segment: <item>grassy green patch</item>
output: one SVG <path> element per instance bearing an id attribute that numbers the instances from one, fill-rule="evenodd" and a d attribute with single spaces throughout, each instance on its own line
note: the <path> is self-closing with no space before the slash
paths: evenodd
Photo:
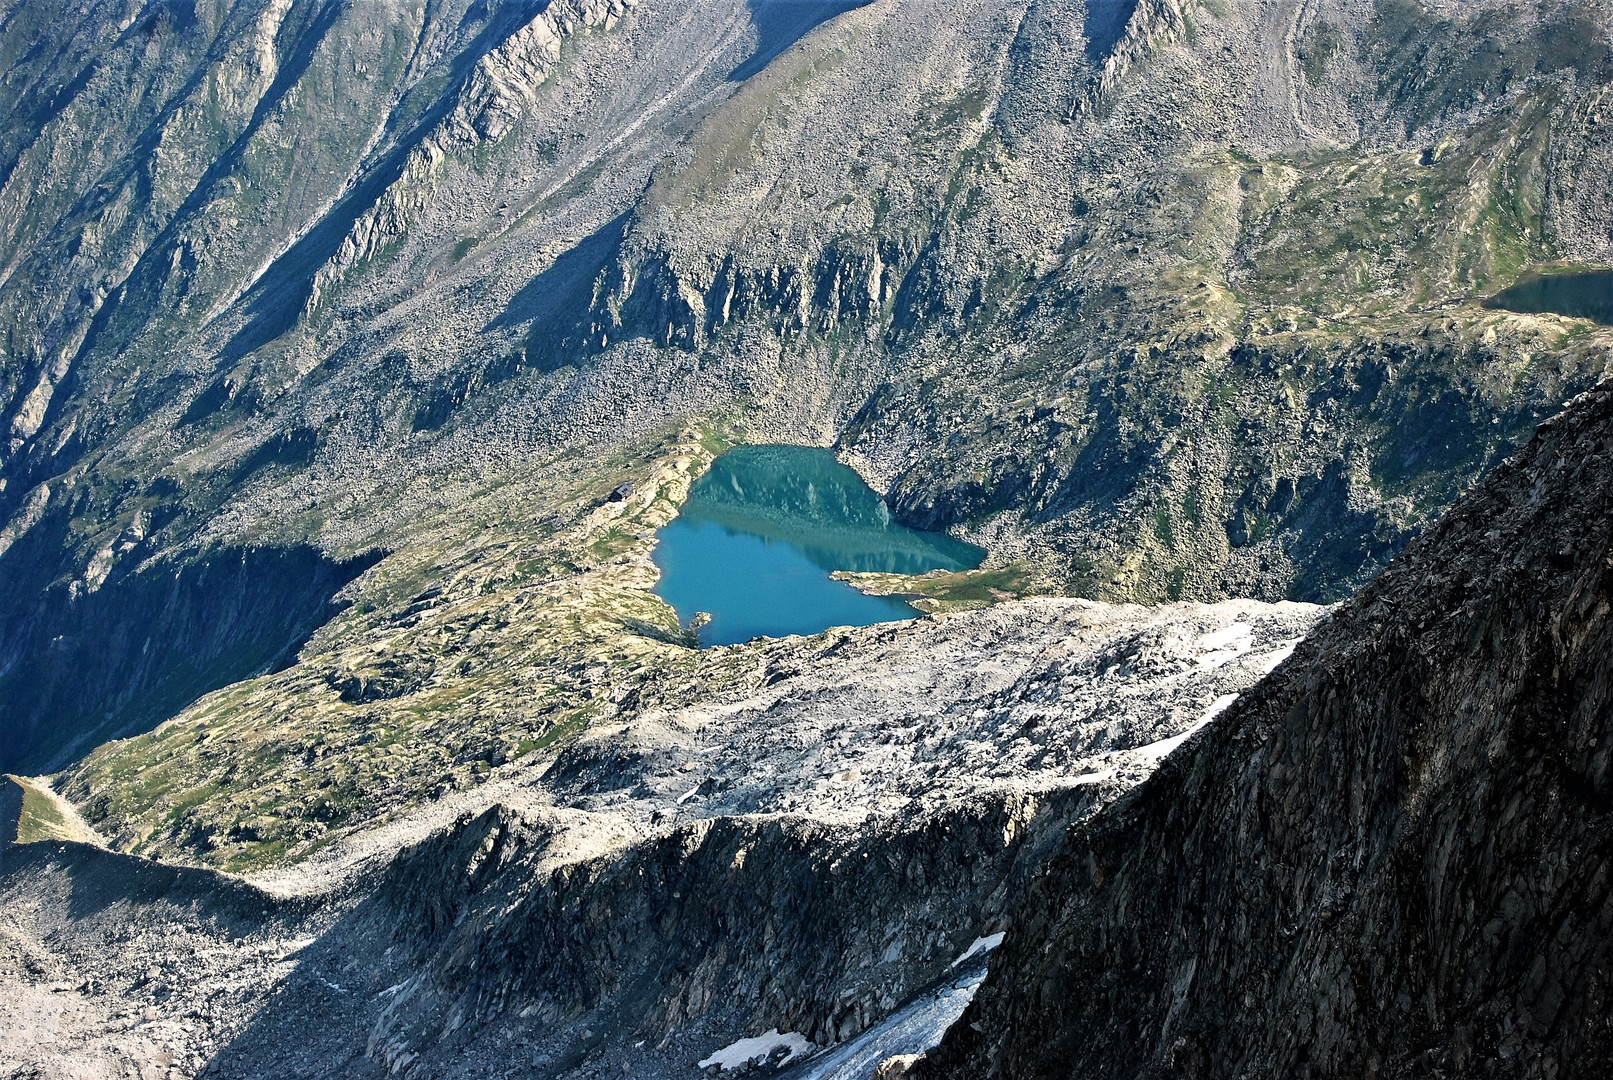
<path id="1" fill-rule="evenodd" d="M 833 576 L 873 595 L 895 595 L 909 598 L 916 608 L 929 614 L 979 609 L 1004 601 L 1049 593 L 1032 572 L 1028 564 L 1016 562 L 1000 568 L 953 572 L 937 572 L 921 575 L 837 572 Z"/>
<path id="2" fill-rule="evenodd" d="M 3 780 L 15 789 L 11 796 L 19 798 L 20 805 L 15 839 L 19 843 L 30 843 L 46 841 L 72 841 L 98 844 L 98 839 L 69 812 L 54 795 L 29 778 L 7 774 Z"/>
<path id="3" fill-rule="evenodd" d="M 1160 509 L 1155 512 L 1154 519 L 1154 534 L 1157 539 L 1168 547 L 1174 547 L 1175 541 L 1171 517 L 1167 510 Z"/>
<path id="4" fill-rule="evenodd" d="M 584 710 L 572 714 L 552 727 L 536 739 L 523 741 L 522 746 L 529 746 L 529 750 L 522 750 L 518 747 L 519 753 L 544 750 L 562 741 L 567 740 L 581 734 L 587 727 L 591 713 Z"/>

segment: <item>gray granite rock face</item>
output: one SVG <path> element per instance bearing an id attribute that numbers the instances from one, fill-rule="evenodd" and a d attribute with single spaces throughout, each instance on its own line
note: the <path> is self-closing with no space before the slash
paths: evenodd
<path id="1" fill-rule="evenodd" d="M 1325 609 L 1249 601 L 1145 607 L 1051 598 L 772 643 L 752 692 L 734 702 L 719 697 L 594 727 L 548 759 L 332 844 L 315 859 L 249 880 L 51 839 L 0 848 L 0 1028 L 13 1032 L 0 1066 L 63 1076 L 90 1061 L 107 1076 L 137 1069 L 245 1077 L 323 1076 L 574 1075 L 700 1076 L 697 1062 L 734 1041 L 778 1029 L 821 1051 L 872 1029 L 942 978 L 977 939 L 1002 932 L 1013 902 L 1074 826 L 1146 776 L 1168 752 L 1285 657 Z"/>
<path id="2" fill-rule="evenodd" d="M 927 1077 L 1595 1077 L 1613 1069 L 1613 864 L 1613 387 L 1605 383 L 1544 426 L 1535 441 L 1466 496 L 1362 594 L 1338 608 L 1271 677 L 1242 699 L 1219 723 L 1069 842 L 1027 894 L 976 1002 L 918 1073 Z"/>

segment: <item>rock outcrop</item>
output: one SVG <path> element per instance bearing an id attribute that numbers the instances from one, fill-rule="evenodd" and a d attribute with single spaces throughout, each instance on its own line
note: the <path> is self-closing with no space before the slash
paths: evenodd
<path id="1" fill-rule="evenodd" d="M 300 864 L 247 883 L 49 838 L 6 849 L 0 879 L 0 1016 L 26 1033 L 7 1050 L 47 1072 L 86 1058 L 149 1067 L 160 1047 L 188 1073 L 207 1062 L 231 1076 L 475 1074 L 516 1064 L 547 1074 L 697 1076 L 696 1062 L 738 1040 L 776 1029 L 815 1054 L 876 1029 L 940 981 L 979 977 L 956 962 L 1000 933 L 1012 903 L 1073 826 L 1147 775 L 1166 754 L 1288 654 L 1322 609 L 1246 602 L 1147 608 L 1045 598 L 938 618 L 714 651 L 748 671 L 738 700 L 723 694 L 714 668 L 685 673 L 710 687 L 692 704 L 600 722 L 560 750 L 510 761 L 486 782 L 373 829 L 351 831 Z M 318 753 L 306 755 L 277 782 L 329 798 Z M 43 1027 L 52 1000 L 71 1003 L 71 1023 Z M 327 764 L 353 771 L 362 761 L 356 749 Z M 194 748 L 216 759 L 230 737 Z"/>
<path id="2" fill-rule="evenodd" d="M 1613 383 L 1601 385 L 1544 425 L 1530 446 L 1493 472 L 1361 594 L 1337 609 L 1281 667 L 1135 791 L 1073 837 L 1026 896 L 975 1004 L 916 1074 L 927 1077 L 1597 1077 L 1613 1064 L 1613 672 Z"/>
<path id="3" fill-rule="evenodd" d="M 1531 272 L 1608 258 L 1610 0 L 434 0 L 428 3 L 0 0 L 0 696 L 0 768 L 67 768 L 33 792 L 67 799 L 116 853 L 66 842 L 7 854 L 0 960 L 29 1033 L 76 1032 L 12 1071 L 117 1059 L 114 1025 L 154 1032 L 139 1068 L 212 1059 L 275 1075 L 277 1048 L 297 1044 L 311 1073 L 513 1068 L 559 1046 L 542 1068 L 684 1071 L 737 1037 L 844 1039 L 935 976 L 948 951 L 993 928 L 1064 828 L 1133 784 L 1255 682 L 1319 613 L 1371 578 L 1475 481 L 1613 365 L 1613 330 L 1570 311 L 1486 306 Z M 832 444 L 880 490 L 894 516 L 989 546 L 975 596 L 1037 600 L 913 624 L 700 651 L 655 592 L 650 548 L 696 474 L 738 441 Z M 1352 810 L 1354 759 L 1300 719 L 1259 808 L 1333 794 L 1337 812 L 1284 826 L 1252 880 L 1384 935 L 1389 959 L 1315 946 L 1316 971 L 1412 972 L 1376 1022 L 1420 1038 L 1452 1015 L 1432 945 L 1449 896 L 1411 889 L 1394 840 L 1335 836 L 1336 821 L 1390 821 L 1394 769 L 1428 769 L 1411 814 L 1447 812 L 1446 761 L 1400 713 L 1360 735 L 1387 762 Z M 1457 662 L 1457 630 L 1538 654 L 1541 686 L 1577 669 L 1511 622 L 1473 623 L 1491 586 L 1416 555 L 1327 632 L 1327 650 L 1386 642 L 1402 655 L 1359 658 L 1336 703 L 1480 702 L 1515 654 Z M 278 875 L 307 905 L 250 893 L 243 916 L 166 928 L 222 875 L 120 908 L 117 875 L 163 860 Z M 1545 893 L 1494 894 L 1458 875 L 1452 896 L 1498 905 L 1496 979 L 1536 953 L 1510 935 Z M 1584 793 L 1520 734 L 1519 798 Z M 1554 602 L 1558 552 L 1506 588 L 1520 620 Z M 1203 965 L 1170 969 L 1188 1003 L 1242 1001 Z M 1541 1035 L 1514 1014 L 1496 1046 L 1566 1047 L 1564 1003 Z M 825 956 L 781 955 L 777 943 L 827 907 Z M 1551 956 L 1514 994 L 1532 1019 L 1552 1012 Z M 1257 960 L 1312 924 L 1271 915 L 1251 953 Z M 1176 1061 L 1215 1033 L 1169 1020 Z M 865 856 L 890 868 L 858 893 L 842 875 Z M 1339 1030 L 1380 1031 L 1310 1018 L 1319 1063 Z M 771 940 L 746 914 L 776 901 L 788 914 Z M 1273 1010 L 1302 991 L 1236 986 Z M 1161 994 L 1145 968 L 1108 994 Z M 1325 879 L 1291 870 L 1329 843 Z M 1163 911 L 1192 878 L 1137 899 Z M 647 940 L 680 966 L 654 969 Z"/>

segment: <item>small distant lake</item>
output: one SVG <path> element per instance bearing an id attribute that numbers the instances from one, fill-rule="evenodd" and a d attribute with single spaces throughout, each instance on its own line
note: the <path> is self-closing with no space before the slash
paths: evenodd
<path id="1" fill-rule="evenodd" d="M 698 631 L 702 645 L 733 644 L 758 636 L 816 633 L 834 626 L 864 625 L 913 618 L 918 611 L 899 598 L 870 596 L 828 576 L 835 570 L 916 574 L 938 569 L 950 571 L 978 568 L 985 550 L 946 535 L 915 530 L 894 522 L 884 502 L 854 470 L 840 463 L 830 451 L 796 446 L 742 446 L 716 459 L 706 474 L 694 483 L 678 517 L 659 530 L 653 557 L 662 574 L 655 591 L 674 608 L 685 625 L 699 612 L 708 612 L 713 619 Z"/>
<path id="2" fill-rule="evenodd" d="M 1613 271 L 1586 271 L 1581 272 L 1529 275 L 1487 300 L 1484 306 L 1526 313 L 1551 313 L 1592 320 L 1613 326 Z"/>

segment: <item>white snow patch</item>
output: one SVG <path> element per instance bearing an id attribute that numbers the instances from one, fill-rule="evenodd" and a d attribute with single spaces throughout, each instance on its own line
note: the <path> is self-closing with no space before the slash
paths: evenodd
<path id="1" fill-rule="evenodd" d="M 697 795 L 699 791 L 699 786 L 694 787 L 676 799 L 676 804 L 680 805 Z"/>
<path id="2" fill-rule="evenodd" d="M 956 968 L 978 954 L 992 951 L 1001 944 L 1005 936 L 1002 931 L 992 935 L 977 938 L 957 959 L 953 961 L 949 968 Z"/>
<path id="3" fill-rule="evenodd" d="M 803 1067 L 791 1080 L 867 1080 L 881 1063 L 893 1057 L 923 1053 L 939 1044 L 948 1029 L 964 1011 L 986 974 L 982 968 L 970 968 L 967 975 L 954 973 L 951 982 L 936 991 L 924 994 L 886 1019 L 846 1042 L 827 1049 Z"/>
<path id="4" fill-rule="evenodd" d="M 1178 747 L 1197 730 L 1196 726 L 1174 737 L 1149 744 L 1136 748 L 1135 753 L 1142 763 L 1157 763 Z"/>
<path id="5" fill-rule="evenodd" d="M 697 1063 L 698 1067 L 703 1069 L 715 1065 L 726 1071 L 741 1068 L 753 1062 L 766 1059 L 779 1048 L 787 1048 L 789 1053 L 777 1063 L 781 1066 L 808 1055 L 813 1051 L 815 1045 L 798 1033 L 781 1033 L 775 1028 L 759 1036 L 741 1039 L 718 1051 Z"/>

